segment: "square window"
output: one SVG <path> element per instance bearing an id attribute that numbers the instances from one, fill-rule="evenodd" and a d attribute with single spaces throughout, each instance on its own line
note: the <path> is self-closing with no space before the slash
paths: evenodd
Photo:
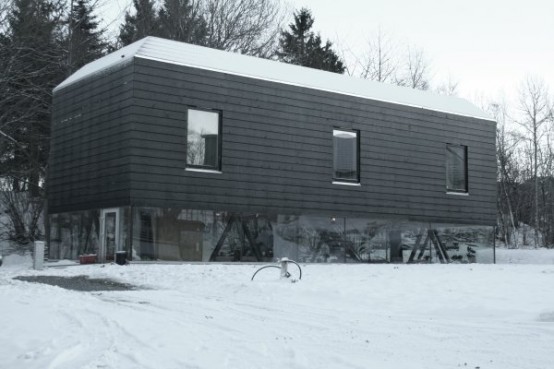
<path id="1" fill-rule="evenodd" d="M 333 180 L 359 183 L 359 135 L 358 131 L 348 131 L 335 129 L 333 132 Z"/>
<path id="2" fill-rule="evenodd" d="M 467 152 L 467 146 L 450 144 L 446 144 L 446 188 L 448 192 L 455 192 L 468 193 L 468 175 Z"/>
<path id="3" fill-rule="evenodd" d="M 187 167 L 192 167 L 208 169 L 220 170 L 220 148 L 221 144 L 220 137 L 220 113 L 218 112 L 190 109 L 189 108 L 187 122 Z"/>

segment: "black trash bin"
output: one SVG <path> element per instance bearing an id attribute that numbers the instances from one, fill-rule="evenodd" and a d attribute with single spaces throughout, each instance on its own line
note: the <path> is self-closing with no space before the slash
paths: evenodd
<path id="1" fill-rule="evenodd" d="M 125 251 L 117 251 L 115 260 L 116 264 L 121 265 L 125 265 L 127 261 L 127 252 Z"/>

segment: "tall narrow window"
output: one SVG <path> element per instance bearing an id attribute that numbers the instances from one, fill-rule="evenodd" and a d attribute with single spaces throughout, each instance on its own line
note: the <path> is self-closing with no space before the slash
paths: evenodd
<path id="1" fill-rule="evenodd" d="M 446 188 L 448 192 L 453 192 L 468 193 L 468 176 L 467 153 L 467 146 L 450 144 L 446 144 Z"/>
<path id="2" fill-rule="evenodd" d="M 333 180 L 359 183 L 359 169 L 358 158 L 359 146 L 358 131 L 333 130 L 333 146 L 334 150 L 333 161 L 333 166 L 334 170 L 333 175 Z"/>
<path id="3" fill-rule="evenodd" d="M 220 114 L 217 112 L 189 109 L 187 123 L 187 166 L 207 169 L 220 170 Z"/>

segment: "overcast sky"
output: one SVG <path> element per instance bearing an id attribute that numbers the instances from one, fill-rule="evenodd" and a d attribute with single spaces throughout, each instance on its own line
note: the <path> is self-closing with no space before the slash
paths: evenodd
<path id="1" fill-rule="evenodd" d="M 376 32 L 379 27 L 400 43 L 410 43 L 423 49 L 431 63 L 433 80 L 435 84 L 447 79 L 449 75 L 459 83 L 458 90 L 463 97 L 473 98 L 477 96 L 495 97 L 504 93 L 509 97 L 513 97 L 522 79 L 528 74 L 542 76 L 554 93 L 554 1 L 540 0 L 517 1 L 513 0 L 469 0 L 459 1 L 437 0 L 400 1 L 388 0 L 287 0 L 293 10 L 305 6 L 311 10 L 315 19 L 314 29 L 335 42 L 337 48 L 343 50 L 350 49 L 356 53 L 361 53 L 367 42 Z M 128 0 L 110 0 L 113 13 L 121 12 Z"/>
<path id="2" fill-rule="evenodd" d="M 424 49 L 431 62 L 435 82 L 446 79 L 449 73 L 459 84 L 459 90 L 465 97 L 480 94 L 492 96 L 504 93 L 512 94 L 526 74 L 535 74 L 543 77 L 553 91 L 554 87 L 554 2 L 543 0 L 516 1 L 510 0 L 466 0 L 462 1 L 434 0 L 403 1 L 363 0 L 298 0 L 290 3 L 310 8 L 316 20 L 314 24 L 326 37 L 357 50 L 364 47 L 368 39 L 379 27 L 399 41 L 412 43 Z"/>

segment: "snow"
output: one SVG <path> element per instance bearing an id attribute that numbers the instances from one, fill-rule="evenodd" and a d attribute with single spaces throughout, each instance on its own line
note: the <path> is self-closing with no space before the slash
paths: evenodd
<path id="1" fill-rule="evenodd" d="M 518 249 L 496 248 L 496 257 L 497 263 L 504 264 L 545 264 L 554 265 L 554 249 L 538 248 L 522 248 Z"/>
<path id="2" fill-rule="evenodd" d="M 95 74 L 104 72 L 108 69 L 121 63 L 130 61 L 133 57 L 153 60 L 234 75 L 304 87 L 374 100 L 387 102 L 487 120 L 493 120 L 485 112 L 463 99 L 456 97 L 438 95 L 428 92 L 371 81 L 299 66 L 228 52 L 149 36 L 84 66 L 54 89 L 56 91 Z"/>
<path id="3" fill-rule="evenodd" d="M 90 76 L 103 72 L 115 66 L 132 61 L 132 60 L 142 45 L 148 38 L 143 39 L 124 47 L 97 60 L 87 64 L 78 70 L 66 79 L 55 88 L 54 87 L 54 92 Z"/>
<path id="4" fill-rule="evenodd" d="M 32 256 L 28 253 L 23 255 L 17 254 L 12 254 L 3 256 L 3 261 L 2 268 L 5 269 L 7 268 L 12 269 L 16 269 L 18 270 L 23 268 L 27 268 L 31 267 L 32 263 Z"/>
<path id="5" fill-rule="evenodd" d="M 551 369 L 554 323 L 554 250 L 504 250 L 497 253 L 500 261 L 531 261 L 533 254 L 541 262 L 549 260 L 549 264 L 445 265 L 335 265 L 313 264 L 303 265 L 303 278 L 295 283 L 279 279 L 279 270 L 270 268 L 261 271 L 253 282 L 249 279 L 261 265 L 188 264 L 176 265 L 154 264 L 61 266 L 40 271 L 30 270 L 31 258 L 20 258 L 0 268 L 0 368 L 70 369 L 85 368 L 337 368 L 473 368 L 489 369 L 496 368 Z M 31 275 L 75 276 L 84 274 L 94 278 L 108 278 L 137 285 L 141 289 L 122 292 L 78 292 L 47 285 L 20 281 L 11 278 Z M 294 279 L 296 270 L 290 267 Z"/>

